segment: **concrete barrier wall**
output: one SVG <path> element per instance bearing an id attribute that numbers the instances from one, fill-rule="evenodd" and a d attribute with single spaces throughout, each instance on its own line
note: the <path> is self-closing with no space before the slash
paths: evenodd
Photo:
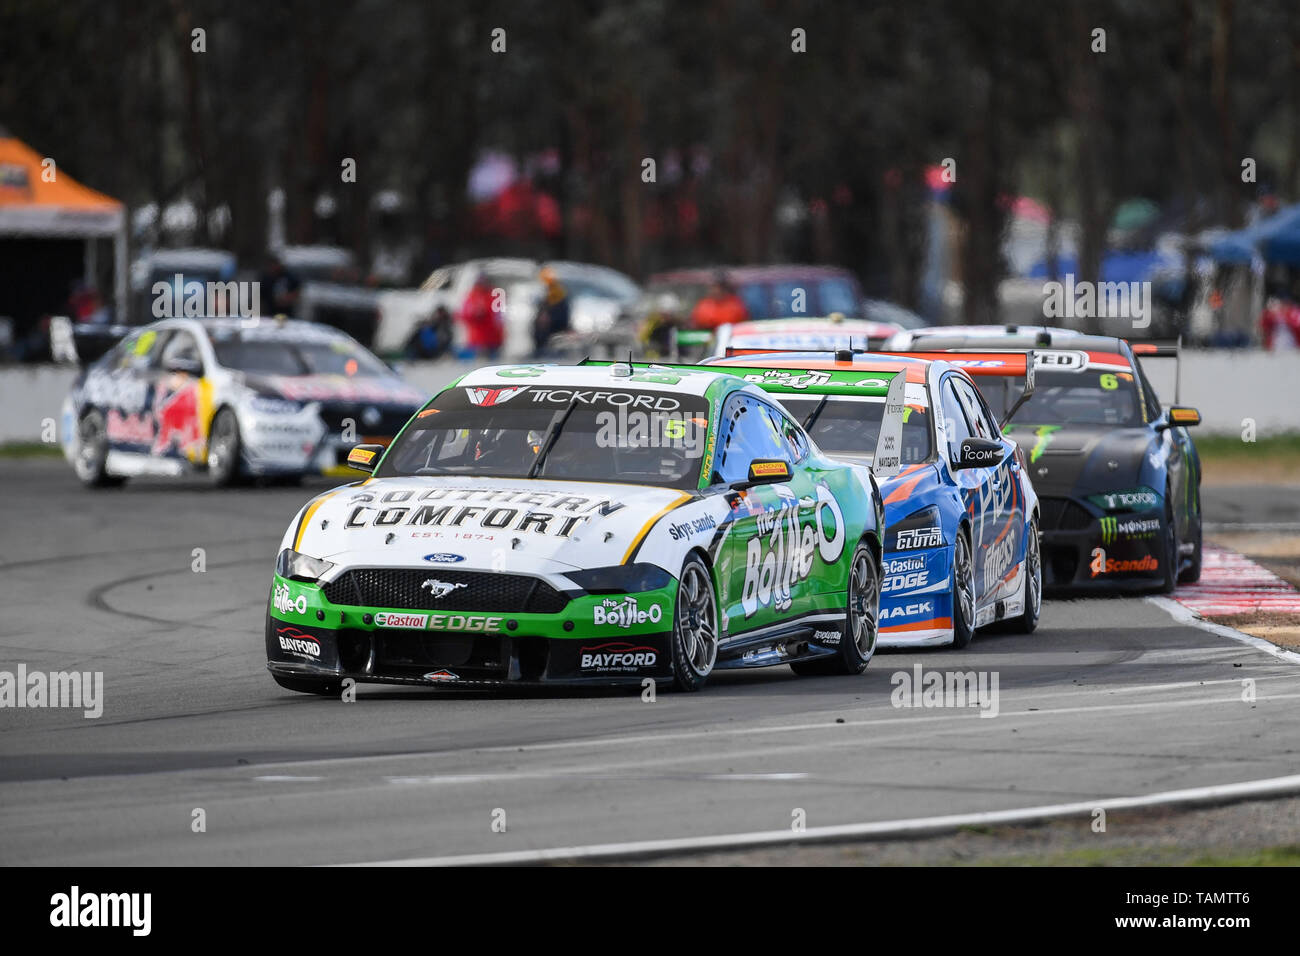
<path id="1" fill-rule="evenodd" d="M 1241 434 L 1243 419 L 1254 419 L 1258 435 L 1300 431 L 1300 352 L 1273 354 L 1258 352 L 1187 352 L 1182 359 L 1181 402 L 1199 408 L 1204 420 L 1200 433 Z M 61 405 L 75 375 L 72 368 L 53 366 L 0 368 L 0 443 L 41 441 L 44 420 L 58 420 Z M 410 363 L 402 367 L 404 377 L 413 385 L 429 394 L 472 368 L 473 364 L 457 362 Z M 1162 400 L 1167 403 L 1174 399 L 1174 361 L 1148 358 L 1144 366 Z"/>

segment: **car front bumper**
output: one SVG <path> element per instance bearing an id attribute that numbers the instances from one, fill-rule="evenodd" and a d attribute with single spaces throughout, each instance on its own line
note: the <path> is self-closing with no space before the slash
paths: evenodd
<path id="1" fill-rule="evenodd" d="M 573 594 L 555 613 L 414 608 L 391 608 L 330 602 L 320 586 L 285 580 L 276 575 L 264 632 L 269 671 L 284 676 L 428 686 L 463 687 L 527 684 L 639 684 L 643 679 L 671 680 L 671 641 L 676 581 L 656 591 L 632 595 Z"/>
<path id="2" fill-rule="evenodd" d="M 1072 497 L 1067 499 L 1041 499 L 1052 503 L 1042 509 L 1041 550 L 1044 590 L 1058 593 L 1072 591 L 1143 591 L 1158 587 L 1165 578 L 1165 521 L 1163 507 L 1136 512 L 1103 515 L 1093 506 L 1081 499 Z"/>

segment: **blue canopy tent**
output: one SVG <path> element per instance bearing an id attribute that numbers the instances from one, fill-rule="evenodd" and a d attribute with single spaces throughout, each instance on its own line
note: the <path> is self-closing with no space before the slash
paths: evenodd
<path id="1" fill-rule="evenodd" d="M 1284 255 L 1300 256 L 1300 248 L 1294 244 L 1295 238 L 1300 232 L 1300 203 L 1282 209 L 1268 218 L 1220 237 L 1208 245 L 1207 252 L 1215 262 L 1228 265 L 1248 265 L 1259 251 L 1270 261 L 1300 261 L 1296 259 L 1285 259 Z M 1272 240 L 1279 237 L 1284 239 L 1279 249 L 1281 254 L 1270 256 Z M 1286 245 L 1286 236 L 1292 237 L 1293 245 Z"/>
<path id="2" fill-rule="evenodd" d="M 1269 262 L 1277 262 L 1293 266 L 1300 266 L 1300 205 L 1289 208 L 1291 215 L 1260 239 L 1259 245 L 1260 251 L 1264 259 Z"/>
<path id="3" fill-rule="evenodd" d="M 1181 263 L 1157 251 L 1113 251 L 1105 253 L 1101 263 L 1100 282 L 1135 282 L 1147 280 L 1153 272 L 1181 267 Z M 1079 276 L 1078 263 L 1074 257 L 1064 256 L 1057 260 L 1057 277 L 1063 277 L 1068 274 Z M 1049 278 L 1046 261 L 1039 261 L 1027 273 L 1027 278 Z"/>

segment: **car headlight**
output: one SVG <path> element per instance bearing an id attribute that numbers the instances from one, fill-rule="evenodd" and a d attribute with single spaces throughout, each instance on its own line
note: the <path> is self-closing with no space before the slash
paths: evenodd
<path id="1" fill-rule="evenodd" d="M 904 551 L 938 547 L 944 545 L 944 536 L 938 507 L 933 505 L 912 513 L 886 528 L 885 545 L 887 551 Z"/>
<path id="2" fill-rule="evenodd" d="M 1125 512 L 1150 510 L 1160 506 L 1162 499 L 1160 494 L 1148 487 L 1141 486 L 1125 490 L 1095 494 L 1088 497 L 1089 501 L 1106 512 Z"/>
<path id="3" fill-rule="evenodd" d="M 633 564 L 566 572 L 566 576 L 585 591 L 595 594 L 618 593 L 635 593 L 660 589 L 668 585 L 672 577 L 667 571 L 655 565 L 646 563 Z"/>
<path id="4" fill-rule="evenodd" d="M 249 403 L 249 407 L 255 411 L 270 414 L 295 414 L 300 412 L 303 406 L 300 402 L 268 396 L 254 396 Z"/>
<path id="5" fill-rule="evenodd" d="M 291 549 L 285 549 L 277 556 L 276 571 L 281 577 L 297 581 L 314 582 L 334 567 L 333 563 L 304 554 Z"/>

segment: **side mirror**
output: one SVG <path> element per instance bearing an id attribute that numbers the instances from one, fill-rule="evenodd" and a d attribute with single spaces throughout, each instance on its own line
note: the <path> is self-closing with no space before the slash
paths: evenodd
<path id="1" fill-rule="evenodd" d="M 747 480 L 734 482 L 730 485 L 733 490 L 742 490 L 756 485 L 776 483 L 790 480 L 792 473 L 789 463 L 782 459 L 754 459 L 749 467 Z"/>
<path id="2" fill-rule="evenodd" d="M 1167 411 L 1162 421 L 1158 422 L 1156 426 L 1157 430 L 1162 430 L 1172 427 L 1187 427 L 1199 425 L 1201 418 L 1197 409 L 1184 406 L 1171 406 Z"/>
<path id="3" fill-rule="evenodd" d="M 964 469 L 996 466 L 1004 460 L 1005 447 L 998 440 L 975 437 L 968 437 L 961 442 L 957 461 L 952 464 L 955 469 Z"/>
<path id="4" fill-rule="evenodd" d="M 384 445 L 374 444 L 364 444 L 353 447 L 349 453 L 347 460 L 347 465 L 356 470 L 372 473 L 380 457 L 385 450 Z"/>
<path id="5" fill-rule="evenodd" d="M 165 371 L 171 373 L 177 373 L 189 375 L 195 377 L 202 377 L 203 369 L 201 361 L 197 359 L 178 356 L 168 361 L 165 366 Z"/>

